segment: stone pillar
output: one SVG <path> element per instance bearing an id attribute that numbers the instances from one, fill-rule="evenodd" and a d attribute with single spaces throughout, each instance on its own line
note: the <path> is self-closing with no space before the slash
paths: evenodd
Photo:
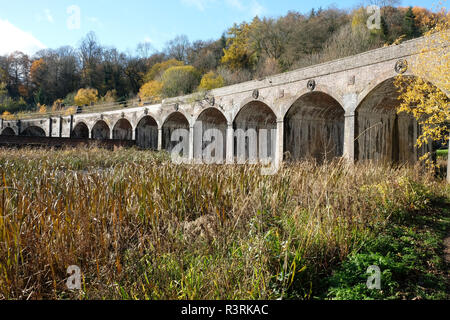
<path id="1" fill-rule="evenodd" d="M 70 120 L 69 137 L 72 138 L 73 131 L 73 127 L 74 117 L 73 115 L 70 115 Z M 91 133 L 90 134 L 91 136 Z"/>
<path id="2" fill-rule="evenodd" d="M 49 135 L 50 139 L 52 137 L 53 121 L 51 117 L 50 116 L 48 120 L 49 122 Z"/>
<path id="3" fill-rule="evenodd" d="M 345 114 L 344 137 L 344 146 L 343 155 L 348 161 L 353 162 L 355 161 L 355 132 L 356 118 L 355 113 L 348 113 L 350 114 Z"/>
<path id="4" fill-rule="evenodd" d="M 351 94 L 344 95 L 344 105 L 343 107 L 345 111 L 344 137 L 344 142 L 343 155 L 349 162 L 353 163 L 355 160 L 355 139 L 358 137 L 355 137 L 356 121 L 356 117 L 355 113 L 357 106 L 357 95 L 353 93 Z"/>
<path id="5" fill-rule="evenodd" d="M 282 120 L 277 120 L 277 127 L 276 134 L 275 153 L 274 157 L 275 165 L 276 168 L 280 168 L 283 162 L 284 148 L 284 119 L 280 119 Z"/>
<path id="6" fill-rule="evenodd" d="M 189 158 L 188 158 L 191 163 L 194 159 L 194 126 L 190 126 L 189 133 L 189 142 L 188 140 L 189 146 Z"/>
<path id="7" fill-rule="evenodd" d="M 59 137 L 62 138 L 63 124 L 63 119 L 60 115 L 59 120 Z"/>
<path id="8" fill-rule="evenodd" d="M 136 129 L 132 129 L 132 138 L 130 138 L 134 141 L 136 141 Z"/>
<path id="9" fill-rule="evenodd" d="M 158 145 L 157 150 L 161 151 L 162 149 L 163 134 L 163 130 L 162 127 L 160 128 L 158 128 Z"/>
<path id="10" fill-rule="evenodd" d="M 228 123 L 227 127 L 226 148 L 226 163 L 229 164 L 233 164 L 234 162 L 234 132 L 233 125 L 232 123 Z"/>

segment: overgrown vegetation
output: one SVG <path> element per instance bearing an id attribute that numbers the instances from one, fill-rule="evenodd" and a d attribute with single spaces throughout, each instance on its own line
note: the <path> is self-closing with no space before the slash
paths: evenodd
<path id="1" fill-rule="evenodd" d="M 450 53 L 446 51 L 437 51 L 432 49 L 442 46 L 450 40 L 450 14 L 446 15 L 437 23 L 435 27 L 425 34 L 423 44 L 419 45 L 420 52 L 413 60 L 411 64 L 411 68 L 415 77 L 407 77 L 400 75 L 395 79 L 395 85 L 400 93 L 398 98 L 401 102 L 397 112 L 401 113 L 404 112 L 413 115 L 415 119 L 421 127 L 421 133 L 417 139 L 417 146 L 419 147 L 434 140 L 440 148 L 447 144 L 449 133 L 450 109 L 449 99 L 447 95 L 450 89 Z M 425 154 L 421 159 L 430 162 L 429 154 Z"/>
<path id="2" fill-rule="evenodd" d="M 352 166 L 338 160 L 320 166 L 308 161 L 287 165 L 275 176 L 261 176 L 257 166 L 205 166 L 173 165 L 166 154 L 132 150 L 81 149 L 53 151 L 52 150 L 0 150 L 0 176 L 2 180 L 0 192 L 0 297 L 8 299 L 76 298 L 85 299 L 105 298 L 116 299 L 279 299 L 348 298 L 450 298 L 442 272 L 446 270 L 442 260 L 441 239 L 449 230 L 449 211 L 435 209 L 438 202 L 449 198 L 449 186 L 420 166 L 396 168 L 368 163 Z M 365 271 L 370 264 L 378 264 L 383 271 L 382 292 L 367 292 Z M 66 270 L 69 265 L 79 265 L 83 273 L 82 292 L 69 292 L 65 286 Z"/>
<path id="3" fill-rule="evenodd" d="M 149 43 L 140 43 L 133 54 L 120 52 L 114 48 L 102 46 L 94 33 L 89 33 L 80 43 L 78 48 L 64 47 L 39 51 L 32 57 L 20 52 L 0 57 L 0 114 L 34 110 L 45 112 L 63 109 L 76 104 L 80 105 L 124 100 L 139 95 L 142 100 L 157 101 L 164 97 L 190 93 L 196 90 L 206 90 L 263 77 L 298 68 L 355 54 L 372 49 L 420 36 L 434 26 L 437 18 L 443 15 L 420 7 L 409 8 L 395 7 L 396 1 L 375 1 L 382 6 L 382 16 L 380 29 L 369 30 L 366 25 L 369 15 L 365 9 L 343 10 L 331 7 L 326 9 L 314 9 L 307 13 L 292 11 L 281 17 L 255 17 L 252 21 L 236 24 L 225 31 L 221 39 L 190 41 L 184 34 L 169 41 L 161 52 L 156 52 Z M 96 92 L 95 96 L 83 94 L 84 89 Z M 66 113 L 74 113 L 73 108 Z"/>

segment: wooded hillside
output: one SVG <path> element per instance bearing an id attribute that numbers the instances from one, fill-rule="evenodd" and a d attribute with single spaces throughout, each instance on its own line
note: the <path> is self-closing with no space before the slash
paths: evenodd
<path id="1" fill-rule="evenodd" d="M 366 23 L 370 16 L 364 8 L 349 11 L 333 8 L 313 10 L 307 14 L 292 11 L 278 18 L 263 18 L 255 17 L 252 21 L 234 25 L 227 30 L 220 39 L 190 42 L 187 36 L 181 35 L 170 41 L 161 52 L 155 52 L 149 43 L 140 43 L 132 56 L 114 48 L 102 46 L 94 33 L 87 34 L 76 49 L 68 46 L 55 49 L 46 49 L 29 56 L 19 51 L 7 56 L 0 56 L 0 113 L 6 118 L 14 113 L 34 110 L 44 113 L 50 110 L 67 109 L 68 114 L 75 111 L 69 106 L 111 102 L 139 97 L 143 100 L 157 101 L 163 98 L 186 94 L 199 90 L 209 90 L 219 87 L 259 78 L 355 54 L 420 36 L 434 25 L 438 14 L 419 7 L 409 8 L 386 6 L 381 9 L 381 28 L 369 30 Z"/>

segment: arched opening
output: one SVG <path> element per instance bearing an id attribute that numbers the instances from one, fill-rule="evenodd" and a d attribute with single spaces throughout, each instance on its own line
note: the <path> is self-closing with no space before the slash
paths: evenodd
<path id="1" fill-rule="evenodd" d="M 15 133 L 13 129 L 9 127 L 7 127 L 4 129 L 3 130 L 1 134 L 3 136 L 15 136 Z"/>
<path id="2" fill-rule="evenodd" d="M 167 119 L 163 125 L 162 130 L 162 148 L 170 152 L 177 145 L 182 141 L 183 141 L 186 146 L 189 146 L 189 122 L 183 114 L 179 112 L 175 112 L 170 115 Z M 183 130 L 179 132 L 183 134 L 184 138 L 177 141 L 172 141 L 172 137 L 178 139 L 177 135 L 173 136 L 174 132 L 179 129 Z M 189 151 L 187 147 L 184 151 L 187 152 L 179 155 L 183 157 L 187 157 Z"/>
<path id="3" fill-rule="evenodd" d="M 21 133 L 21 136 L 40 137 L 45 137 L 46 135 L 45 131 L 41 128 L 37 126 L 31 126 L 27 128 Z"/>
<path id="4" fill-rule="evenodd" d="M 205 158 L 205 153 L 210 159 L 214 159 L 214 162 L 220 163 L 224 162 L 226 156 L 227 120 L 221 111 L 214 108 L 208 108 L 201 113 L 196 122 L 194 128 L 194 159 L 208 161 Z"/>
<path id="5" fill-rule="evenodd" d="M 110 139 L 110 129 L 106 122 L 102 120 L 99 120 L 94 126 L 92 129 L 92 136 L 91 134 L 92 139 L 99 140 L 106 140 Z"/>
<path id="6" fill-rule="evenodd" d="M 287 158 L 291 160 L 298 160 L 308 158 L 313 158 L 320 162 L 343 156 L 345 111 L 337 101 L 329 95 L 322 92 L 311 92 L 300 97 L 291 107 L 287 113 L 284 120 L 285 129 L 284 132 L 284 151 L 287 152 Z"/>
<path id="7" fill-rule="evenodd" d="M 116 124 L 113 129 L 113 139 L 118 140 L 132 140 L 132 131 L 133 131 L 132 127 L 130 123 L 127 119 L 120 119 Z"/>
<path id="8" fill-rule="evenodd" d="M 421 129 L 417 122 L 412 115 L 404 113 L 398 115 L 397 110 L 400 104 L 398 89 L 395 87 L 393 78 L 384 81 L 377 86 L 365 97 L 356 110 L 355 137 L 355 159 L 360 160 L 368 160 L 383 161 L 403 163 L 414 163 L 424 154 L 431 151 L 431 145 L 425 145 L 420 148 L 416 148 L 416 142 L 418 137 L 421 133 Z"/>
<path id="9" fill-rule="evenodd" d="M 146 116 L 140 120 L 136 128 L 136 143 L 139 148 L 156 150 L 158 147 L 158 127 L 157 123 L 153 117 L 149 116 Z"/>
<path id="10" fill-rule="evenodd" d="M 240 163 L 244 162 L 255 163 L 259 161 L 265 162 L 272 161 L 275 155 L 276 129 L 276 116 L 269 106 L 259 101 L 252 101 L 244 106 L 239 112 L 236 117 L 233 124 L 234 130 L 234 155 Z"/>
<path id="11" fill-rule="evenodd" d="M 87 125 L 83 122 L 79 122 L 75 127 L 72 132 L 72 138 L 77 139 L 89 139 L 89 129 Z"/>

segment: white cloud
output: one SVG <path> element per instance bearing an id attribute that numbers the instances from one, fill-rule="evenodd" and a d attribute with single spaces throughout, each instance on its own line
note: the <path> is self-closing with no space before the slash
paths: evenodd
<path id="1" fill-rule="evenodd" d="M 45 15 L 47 21 L 51 23 L 54 23 L 54 20 L 49 9 L 45 9 L 44 11 Z"/>
<path id="2" fill-rule="evenodd" d="M 261 16 L 267 12 L 266 8 L 261 5 L 258 1 L 254 0 L 251 0 L 253 1 L 246 3 L 248 4 L 243 3 L 243 0 L 226 0 L 227 5 L 239 11 L 244 12 L 250 12 L 251 16 L 253 17 L 257 15 L 261 17 Z"/>
<path id="3" fill-rule="evenodd" d="M 251 12 L 253 16 L 257 16 L 261 17 L 262 15 L 266 13 L 266 8 L 261 5 L 261 4 L 256 1 L 252 1 L 251 5 L 250 6 L 250 12 Z"/>
<path id="4" fill-rule="evenodd" d="M 186 5 L 195 7 L 199 10 L 202 11 L 204 11 L 207 6 L 211 3 L 215 2 L 215 0 L 181 0 L 182 3 Z"/>
<path id="5" fill-rule="evenodd" d="M 100 20 L 99 18 L 95 17 L 88 17 L 87 20 L 93 24 L 95 24 L 99 27 L 103 28 L 103 24 Z"/>
<path id="6" fill-rule="evenodd" d="M 245 10 L 245 7 L 240 0 L 226 0 L 226 2 L 229 6 L 238 10 L 241 11 Z"/>
<path id="7" fill-rule="evenodd" d="M 25 53 L 31 55 L 42 49 L 47 47 L 38 40 L 30 33 L 24 31 L 11 24 L 8 20 L 0 20 L 0 55 L 10 54 L 15 51 L 20 51 Z"/>
<path id="8" fill-rule="evenodd" d="M 237 10 L 241 12 L 246 12 L 250 14 L 252 18 L 257 15 L 261 16 L 267 12 L 266 8 L 260 4 L 257 0 L 225 0 L 226 5 L 233 9 Z M 185 5 L 195 7 L 200 11 L 205 11 L 206 8 L 212 4 L 218 2 L 215 0 L 180 0 Z"/>

